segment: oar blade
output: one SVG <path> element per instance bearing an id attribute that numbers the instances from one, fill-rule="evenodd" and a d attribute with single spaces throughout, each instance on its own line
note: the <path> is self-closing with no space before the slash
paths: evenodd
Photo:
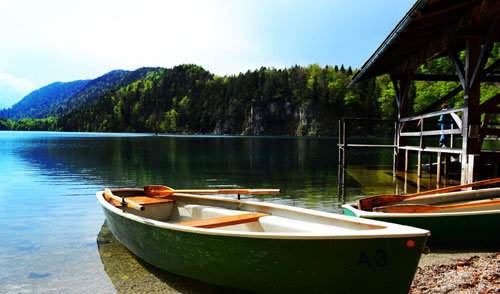
<path id="1" fill-rule="evenodd" d="M 144 186 L 145 197 L 146 196 L 162 196 L 164 197 L 169 196 L 175 193 L 175 190 L 169 187 L 160 185 L 146 185 L 148 186 Z"/>
<path id="2" fill-rule="evenodd" d="M 410 204 L 400 204 L 396 205 L 392 205 L 388 206 L 376 207 L 373 209 L 375 212 L 394 213 L 430 213 L 440 209 L 438 208 L 430 205 Z"/>
<path id="3" fill-rule="evenodd" d="M 368 197 L 361 199 L 357 200 L 358 209 L 365 211 L 372 211 L 374 207 L 378 207 L 392 205 L 398 203 L 406 198 L 405 196 L 387 194 L 389 195 L 381 195 Z"/>

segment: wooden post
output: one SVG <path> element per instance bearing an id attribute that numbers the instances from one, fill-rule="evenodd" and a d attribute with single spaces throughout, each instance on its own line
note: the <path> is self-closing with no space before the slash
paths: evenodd
<path id="1" fill-rule="evenodd" d="M 407 148 L 405 151 L 405 173 L 409 172 L 408 171 L 409 165 L 409 151 Z"/>
<path id="2" fill-rule="evenodd" d="M 433 166 L 432 158 L 432 156 L 433 158 L 432 153 L 428 153 L 428 167 L 429 165 L 428 173 L 431 174 L 432 170 L 432 164 Z"/>
<path id="3" fill-rule="evenodd" d="M 393 155 L 393 175 L 395 176 L 396 174 L 399 157 L 399 152 L 400 152 L 399 148 L 398 139 L 398 123 L 397 120 L 394 124 L 394 141 L 393 145 L 396 146 L 393 150 L 394 154 Z"/>
<path id="4" fill-rule="evenodd" d="M 411 84 L 413 80 L 413 71 L 408 74 L 403 75 L 399 78 L 392 74 L 390 75 L 394 87 L 397 105 L 398 107 L 398 116 L 397 121 L 398 125 L 397 132 L 397 143 L 398 147 L 397 149 L 398 157 L 397 168 L 401 169 L 403 164 L 401 155 L 399 156 L 400 149 L 399 148 L 400 145 L 405 145 L 405 138 L 401 138 L 400 135 L 401 131 L 405 129 L 406 125 L 405 124 L 401 125 L 400 123 L 400 119 L 407 117 L 408 111 L 408 95 Z"/>
<path id="5" fill-rule="evenodd" d="M 339 148 L 338 152 L 339 152 L 338 157 L 338 161 L 339 167 L 342 163 L 343 164 L 342 154 L 343 152 L 343 143 L 342 141 L 343 137 L 343 133 L 342 120 L 339 120 L 339 134 L 338 132 L 339 140 Z"/>
<path id="6" fill-rule="evenodd" d="M 447 154 L 443 157 L 445 157 L 443 169 L 444 170 L 443 172 L 445 176 L 448 176 L 448 169 L 450 161 L 450 156 L 451 155 Z"/>
<path id="7" fill-rule="evenodd" d="M 417 177 L 420 178 L 421 178 L 422 174 L 422 152 L 420 149 L 418 152 L 418 160 L 417 158 L 418 163 L 416 164 L 418 164 L 417 171 Z"/>
<path id="8" fill-rule="evenodd" d="M 423 149 L 426 147 L 425 138 L 422 134 L 424 131 L 424 119 L 422 118 L 420 122 L 420 142 L 419 146 L 422 150 Z"/>
<path id="9" fill-rule="evenodd" d="M 472 157 L 467 156 L 471 154 L 479 154 L 481 146 L 478 147 L 478 139 L 475 135 L 475 129 L 479 127 L 481 116 L 479 112 L 480 92 L 480 79 L 479 77 L 474 80 L 471 79 L 477 66 L 481 52 L 482 46 L 482 41 L 478 38 L 470 38 L 466 40 L 465 76 L 464 89 L 464 104 L 465 108 L 463 113 L 462 122 L 462 168 L 461 183 L 464 184 L 472 182 L 475 180 L 474 175 L 474 167 L 475 161 Z M 474 137 L 470 135 L 474 133 Z"/>
<path id="10" fill-rule="evenodd" d="M 437 163 L 436 180 L 438 185 L 442 184 L 441 183 L 441 174 L 442 154 L 443 153 L 439 152 L 437 154 Z"/>
<path id="11" fill-rule="evenodd" d="M 343 167 L 339 164 L 338 169 L 338 193 L 339 197 L 343 200 L 345 199 L 345 171 Z"/>
<path id="12" fill-rule="evenodd" d="M 346 124 L 347 126 L 347 122 L 344 118 L 343 120 L 343 148 L 343 167 L 346 168 L 347 166 L 347 150 L 348 148 L 346 129 L 347 130 Z"/>
<path id="13" fill-rule="evenodd" d="M 454 148 L 454 134 L 451 134 L 450 137 L 450 148 Z M 455 129 L 454 128 L 453 122 L 451 125 L 451 130 Z"/>

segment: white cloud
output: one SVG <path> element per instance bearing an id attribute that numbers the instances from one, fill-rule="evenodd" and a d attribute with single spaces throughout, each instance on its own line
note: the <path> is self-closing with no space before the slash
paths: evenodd
<path id="1" fill-rule="evenodd" d="M 11 1 L 8 10 L 0 11 L 0 56 L 6 56 L 5 53 L 21 51 L 48 51 L 60 59 L 93 61 L 96 67 L 107 66 L 109 70 L 116 68 L 134 69 L 143 66 L 172 66 L 183 63 L 213 64 L 236 63 L 241 59 L 259 55 L 262 49 L 241 20 L 241 11 L 233 1 L 204 1 L 200 0 L 180 1 L 147 0 L 143 1 L 119 0 L 97 0 L 73 1 L 49 0 L 45 1 L 31 0 Z M 9 71 L 19 65 L 4 58 L 0 66 L 9 67 Z"/>
<path id="2" fill-rule="evenodd" d="M 15 77 L 11 75 L 4 73 L 0 73 L 0 108 L 7 108 L 11 106 L 33 90 L 40 87 L 40 86 L 33 82 L 22 78 Z"/>
<path id="3" fill-rule="evenodd" d="M 31 81 L 22 78 L 18 78 L 5 73 L 0 73 L 0 86 L 4 86 L 12 88 L 19 92 L 28 94 L 33 88 L 37 87 L 37 84 Z"/>

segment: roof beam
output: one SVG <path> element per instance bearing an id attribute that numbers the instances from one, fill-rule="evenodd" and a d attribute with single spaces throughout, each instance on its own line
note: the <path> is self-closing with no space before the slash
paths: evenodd
<path id="1" fill-rule="evenodd" d="M 462 80 L 457 75 L 437 74 L 430 75 L 428 74 L 415 74 L 413 78 L 414 81 L 445 81 L 449 82 L 453 81 L 458 82 Z M 481 82 L 500 82 L 500 76 L 484 76 L 481 78 Z M 395 77 L 399 77 L 402 75 L 395 75 Z"/>
<path id="2" fill-rule="evenodd" d="M 465 70 L 462 63 L 459 58 L 457 52 L 454 50 L 448 50 L 449 55 L 453 62 L 455 66 L 456 71 L 459 79 L 461 83 L 465 90 L 466 87 L 465 84 L 466 86 Z"/>
<path id="3" fill-rule="evenodd" d="M 413 21 L 414 26 L 426 25 L 434 21 L 442 19 L 446 19 L 443 15 L 453 16 L 447 19 L 457 18 L 456 15 L 461 15 L 465 11 L 469 11 L 471 7 L 477 4 L 478 0 L 471 0 L 462 3 L 456 4 L 456 1 L 451 1 L 447 4 L 447 8 L 438 10 L 429 14 L 420 16 L 417 20 Z"/>
<path id="4" fill-rule="evenodd" d="M 498 35 L 500 31 L 500 24 L 498 14 L 495 18 L 488 35 L 488 37 L 481 51 L 480 57 L 478 62 L 475 68 L 470 81 L 470 85 L 474 84 L 475 80 L 478 75 L 480 76 L 482 71 L 491 52 L 493 46 L 494 40 Z"/>

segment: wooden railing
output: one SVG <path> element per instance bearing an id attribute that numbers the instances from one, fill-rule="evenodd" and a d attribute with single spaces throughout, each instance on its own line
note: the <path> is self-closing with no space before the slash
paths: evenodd
<path id="1" fill-rule="evenodd" d="M 441 148 L 443 152 L 452 153 L 462 152 L 459 150 L 454 150 L 454 135 L 462 135 L 462 122 L 457 113 L 463 112 L 465 108 L 456 108 L 452 109 L 448 109 L 400 119 L 398 126 L 399 136 L 395 137 L 416 137 L 420 138 L 419 146 L 409 146 L 405 144 L 401 144 L 400 139 L 396 142 L 397 148 L 404 149 L 416 149 L 423 151 L 427 148 L 425 139 L 430 136 L 449 135 L 451 136 L 449 148 Z M 450 123 L 451 128 L 443 130 L 440 129 L 426 128 L 426 119 L 428 123 L 430 118 L 435 118 L 449 113 L 453 119 L 453 123 Z M 417 131 L 407 131 L 408 126 L 411 122 L 415 122 L 420 129 Z M 436 120 L 432 119 L 432 126 L 439 127 Z"/>
<path id="2" fill-rule="evenodd" d="M 394 130 L 398 129 L 397 128 L 397 120 L 391 119 L 362 118 L 342 118 L 339 122 L 339 145 L 338 143 L 339 151 L 339 164 L 343 166 L 343 167 L 347 167 L 347 152 L 348 148 L 354 147 L 359 148 L 357 147 L 365 148 L 363 147 L 378 148 L 397 148 L 396 143 L 397 139 L 394 135 L 394 144 L 390 145 L 376 144 L 356 144 L 348 143 L 349 134 L 348 133 L 350 124 L 355 123 L 371 122 L 374 123 L 394 123 Z M 393 133 L 396 134 L 396 132 Z"/>

